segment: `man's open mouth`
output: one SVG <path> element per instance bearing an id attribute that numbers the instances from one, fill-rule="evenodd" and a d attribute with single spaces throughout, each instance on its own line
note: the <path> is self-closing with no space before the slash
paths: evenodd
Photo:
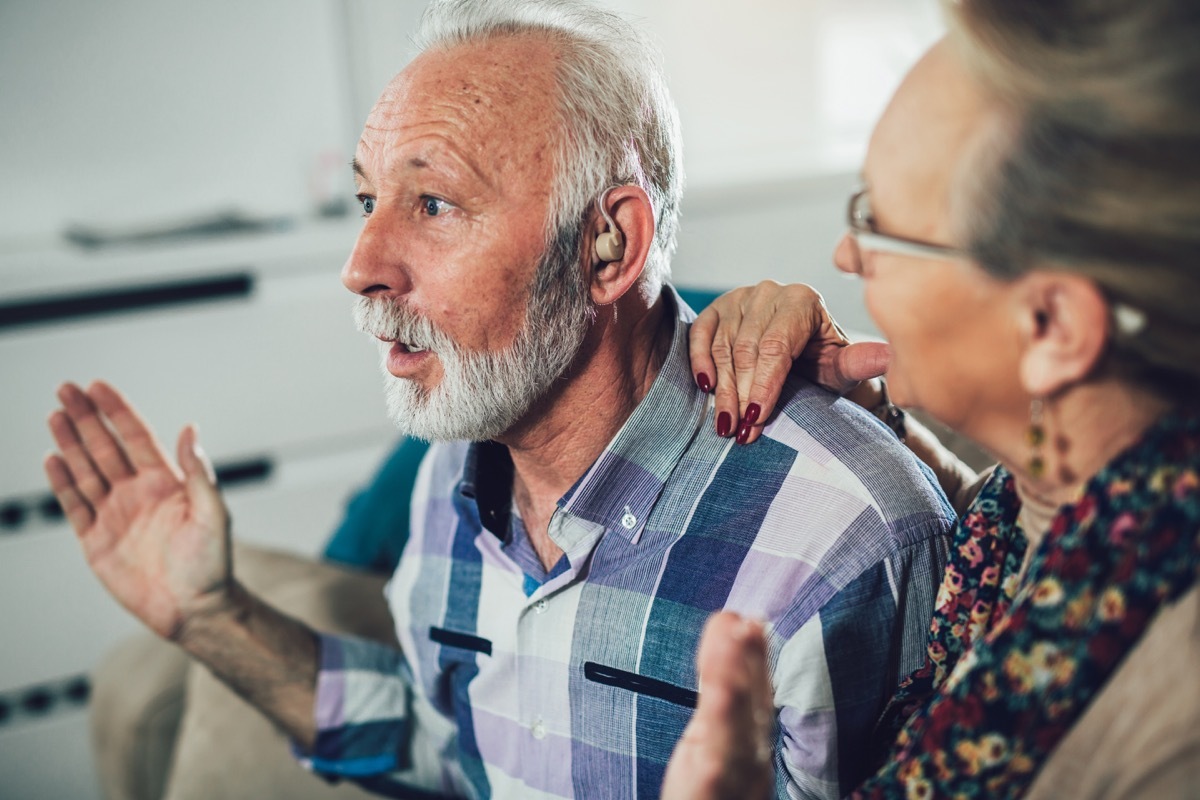
<path id="1" fill-rule="evenodd" d="M 417 354 L 427 352 L 430 348 L 398 340 L 393 340 L 380 337 L 375 337 L 387 344 L 391 344 L 394 349 L 404 353 Z"/>

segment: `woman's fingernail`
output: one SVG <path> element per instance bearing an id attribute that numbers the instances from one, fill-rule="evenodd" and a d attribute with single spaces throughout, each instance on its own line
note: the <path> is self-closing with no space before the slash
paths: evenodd
<path id="1" fill-rule="evenodd" d="M 736 440 L 738 444 L 746 444 L 752 428 L 752 425 L 747 421 L 743 421 L 738 430 Z"/>
<path id="2" fill-rule="evenodd" d="M 701 391 L 706 394 L 710 393 L 712 389 L 712 385 L 708 376 L 704 373 L 697 373 L 696 378 L 697 384 Z"/>
<path id="3" fill-rule="evenodd" d="M 732 429 L 732 418 L 730 413 L 723 411 L 718 415 L 717 424 L 717 435 L 723 438 L 728 437 Z"/>
<path id="4" fill-rule="evenodd" d="M 759 404 L 755 403 L 751 403 L 747 406 L 744 418 L 745 423 L 751 424 L 751 425 L 757 422 L 761 412 Z"/>

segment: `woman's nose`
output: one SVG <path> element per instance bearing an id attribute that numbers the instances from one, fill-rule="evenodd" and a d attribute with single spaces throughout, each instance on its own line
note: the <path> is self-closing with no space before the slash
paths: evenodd
<path id="1" fill-rule="evenodd" d="M 851 233 L 847 231 L 838 242 L 835 248 L 833 259 L 835 266 L 841 271 L 849 275 L 858 275 L 862 274 L 861 261 L 861 256 L 856 242 Z"/>

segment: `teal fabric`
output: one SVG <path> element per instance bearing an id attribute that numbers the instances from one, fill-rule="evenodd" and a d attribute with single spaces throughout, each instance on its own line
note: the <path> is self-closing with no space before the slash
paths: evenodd
<path id="1" fill-rule="evenodd" d="M 721 294 L 721 291 L 705 289 L 689 289 L 676 287 L 676 290 L 685 303 L 698 313 L 706 307 Z"/>
<path id="2" fill-rule="evenodd" d="M 326 560 L 387 575 L 393 572 L 408 537 L 410 499 L 419 466 L 429 446 L 426 442 L 412 438 L 403 438 L 382 465 L 369 485 L 354 496 L 348 504 L 343 519 L 326 546 L 323 556 Z"/>
<path id="3" fill-rule="evenodd" d="M 420 463 L 429 447 L 428 443 L 412 438 L 403 438 L 379 469 L 369 485 L 351 498 L 342 521 L 331 537 L 323 553 L 326 560 L 390 576 L 394 570 L 408 537 L 410 498 Z M 677 289 L 679 296 L 698 313 L 720 294 L 710 289 Z"/>

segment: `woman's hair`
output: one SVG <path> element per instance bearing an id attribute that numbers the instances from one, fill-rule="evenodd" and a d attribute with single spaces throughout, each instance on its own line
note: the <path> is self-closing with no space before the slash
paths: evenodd
<path id="1" fill-rule="evenodd" d="M 683 182 L 681 138 L 677 111 L 669 94 L 658 51 L 643 33 L 616 13 L 576 0 L 434 0 L 427 7 L 415 40 L 420 50 L 443 49 L 495 37 L 530 35 L 545 37 L 559 45 L 561 56 L 558 68 L 559 106 L 564 132 L 559 147 L 547 234 L 547 244 L 560 250 L 566 247 L 574 258 L 585 214 L 606 187 L 621 184 L 637 184 L 647 192 L 655 213 L 656 232 L 641 288 L 647 298 L 655 297 L 670 274 L 670 259 L 675 249 Z"/>
<path id="2" fill-rule="evenodd" d="M 1007 104 L 1013 125 L 996 161 L 985 168 L 965 221 L 969 250 L 985 269 L 1002 278 L 1013 278 L 1030 269 L 1060 269 L 1088 276 L 1105 292 L 1117 313 L 1102 371 L 1193 406 L 1200 391 L 1200 99 L 1200 4 L 1194 0 L 960 0 L 946 3 L 952 38 L 985 84 Z"/>

